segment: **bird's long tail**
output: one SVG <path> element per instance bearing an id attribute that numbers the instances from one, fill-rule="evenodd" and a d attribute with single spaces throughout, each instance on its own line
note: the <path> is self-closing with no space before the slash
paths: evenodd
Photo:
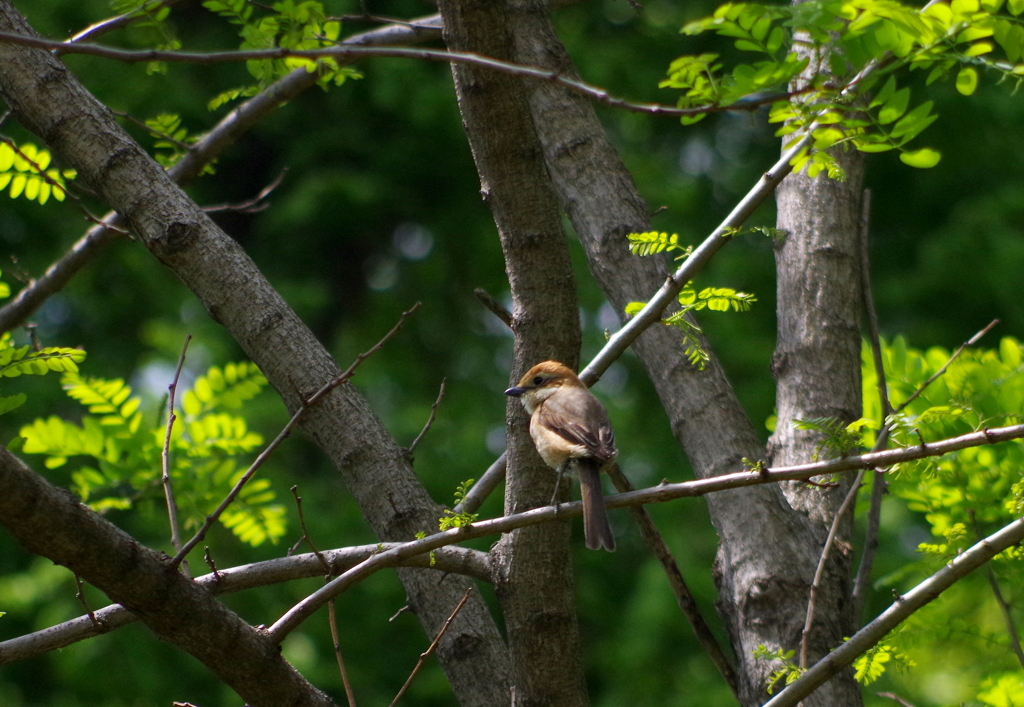
<path id="1" fill-rule="evenodd" d="M 601 462 L 596 459 L 582 458 L 577 460 L 584 514 L 584 525 L 586 546 L 593 550 L 604 548 L 610 551 L 615 551 L 615 543 L 607 516 L 601 485 L 600 476 Z"/>

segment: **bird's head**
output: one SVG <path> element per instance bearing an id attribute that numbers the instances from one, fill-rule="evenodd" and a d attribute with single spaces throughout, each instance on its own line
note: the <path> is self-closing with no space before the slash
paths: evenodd
<path id="1" fill-rule="evenodd" d="M 585 387 L 572 370 L 560 362 L 554 361 L 546 361 L 536 365 L 524 374 L 517 385 L 505 391 L 506 395 L 520 398 L 529 414 L 533 413 L 537 406 L 562 387 Z"/>

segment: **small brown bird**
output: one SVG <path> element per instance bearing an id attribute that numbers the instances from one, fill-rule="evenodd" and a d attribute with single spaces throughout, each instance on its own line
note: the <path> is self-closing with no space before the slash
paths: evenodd
<path id="1" fill-rule="evenodd" d="M 564 472 L 569 468 L 579 474 L 584 512 L 585 541 L 588 548 L 614 551 L 615 545 L 608 520 L 601 488 L 600 473 L 617 455 L 613 432 L 605 408 L 590 392 L 570 368 L 556 361 L 545 361 L 531 368 L 521 379 L 518 385 L 505 391 L 506 395 L 520 398 L 527 412 L 531 415 L 530 432 L 539 454 L 547 464 L 558 471 L 553 504 Z"/>

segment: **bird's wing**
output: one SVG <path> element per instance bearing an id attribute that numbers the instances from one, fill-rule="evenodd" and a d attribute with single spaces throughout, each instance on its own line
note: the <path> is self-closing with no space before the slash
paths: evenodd
<path id="1" fill-rule="evenodd" d="M 607 413 L 597 400 L 582 390 L 580 395 L 555 395 L 546 400 L 535 413 L 540 416 L 538 422 L 548 429 L 574 444 L 584 446 L 592 456 L 602 461 L 610 460 L 616 456 L 613 431 L 607 417 Z"/>

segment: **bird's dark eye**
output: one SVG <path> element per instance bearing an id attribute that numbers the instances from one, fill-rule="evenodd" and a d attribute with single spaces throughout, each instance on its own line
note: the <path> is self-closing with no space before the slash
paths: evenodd
<path id="1" fill-rule="evenodd" d="M 542 384 L 544 380 L 542 376 L 536 376 L 533 380 L 533 384 L 538 386 Z"/>

